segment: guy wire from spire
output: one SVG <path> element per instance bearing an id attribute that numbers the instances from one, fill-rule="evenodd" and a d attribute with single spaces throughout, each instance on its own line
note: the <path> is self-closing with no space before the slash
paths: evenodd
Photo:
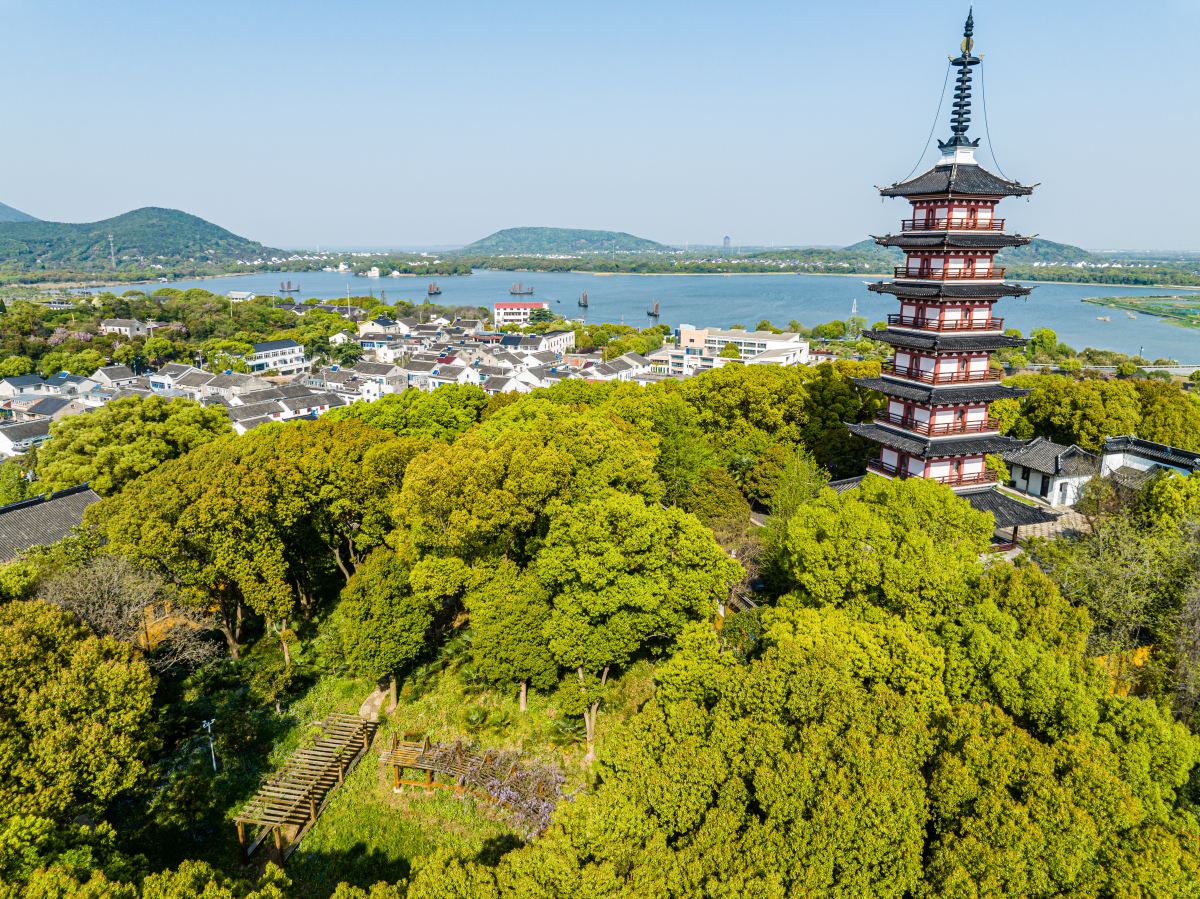
<path id="1" fill-rule="evenodd" d="M 983 74 L 983 68 L 981 65 L 980 70 L 980 80 L 981 104 L 983 108 L 985 127 L 985 133 L 987 136 L 989 148 L 989 152 L 996 167 L 1001 176 L 1010 181 L 1000 167 L 994 153 L 994 146 L 990 138 L 990 130 L 988 126 L 986 99 L 985 80 Z"/>
<path id="2" fill-rule="evenodd" d="M 948 62 L 945 79 L 933 125 L 918 161 L 910 173 L 900 181 L 907 181 L 917 169 L 920 165 L 928 149 L 931 140 L 936 129 L 941 107 L 944 101 L 946 87 L 952 64 Z"/>

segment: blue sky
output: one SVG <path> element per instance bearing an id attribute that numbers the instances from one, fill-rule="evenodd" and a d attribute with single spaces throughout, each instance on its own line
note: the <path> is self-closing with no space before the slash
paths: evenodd
<path id="1" fill-rule="evenodd" d="M 904 212 L 898 200 L 881 204 L 872 186 L 902 179 L 912 168 L 929 133 L 950 54 L 956 50 L 968 4 L 956 2 L 525 3 L 217 2 L 0 0 L 7 51 L 0 82 L 6 134 L 0 145 L 0 200 L 46 220 L 93 221 L 149 204 L 183 209 L 273 246 L 412 246 L 468 242 L 505 227 L 536 225 L 623 230 L 668 243 L 803 244 L 847 244 L 894 226 Z M 1001 207 L 1020 231 L 1087 247 L 1200 250 L 1200 178 L 1196 177 L 1200 58 L 1194 51 L 1200 0 L 1130 2 L 976 2 L 976 52 L 984 52 L 989 124 L 999 162 L 1007 176 L 1040 185 L 1031 203 L 1009 200 Z M 949 137 L 947 98 L 933 137 Z M 979 102 L 970 136 L 984 136 Z M 994 168 L 985 135 L 979 161 Z"/>

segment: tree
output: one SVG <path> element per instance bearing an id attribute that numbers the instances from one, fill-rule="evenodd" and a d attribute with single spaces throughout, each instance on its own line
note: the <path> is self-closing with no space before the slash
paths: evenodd
<path id="1" fill-rule="evenodd" d="M 103 497 L 116 493 L 132 480 L 154 469 L 167 460 L 175 458 L 233 432 L 221 407 L 202 407 L 197 403 L 181 398 L 168 401 L 159 396 L 133 397 L 114 401 L 86 415 L 67 416 L 51 426 L 51 439 L 41 448 L 37 475 L 47 490 L 60 490 L 86 482 Z"/>
<path id="2" fill-rule="evenodd" d="M 741 352 L 738 346 L 732 342 L 726 344 L 719 353 L 719 358 L 741 359 Z"/>
<path id="3" fill-rule="evenodd" d="M 1033 389 L 1022 405 L 1021 417 L 1026 424 L 1015 426 L 1011 432 L 1014 437 L 1042 436 L 1061 444 L 1069 445 L 1073 443 L 1090 452 L 1099 451 L 1107 435 L 1136 433 L 1142 416 L 1141 401 L 1136 387 L 1128 381 L 1078 381 L 1062 376 L 1021 375 L 1012 379 L 1015 386 Z"/>
<path id="4" fill-rule="evenodd" d="M 360 344 L 352 341 L 346 341 L 331 348 L 329 352 L 332 357 L 341 365 L 346 366 L 353 366 L 363 358 L 365 351 Z"/>
<path id="5" fill-rule="evenodd" d="M 12 355 L 5 358 L 0 364 L 0 377 L 13 377 L 27 375 L 33 373 L 35 369 L 35 365 L 29 357 Z"/>
<path id="6" fill-rule="evenodd" d="M 0 464 L 0 505 L 16 502 L 26 499 L 30 492 L 30 483 L 25 479 L 25 474 L 17 462 L 10 460 Z"/>
<path id="7" fill-rule="evenodd" d="M 117 347 L 113 352 L 112 357 L 115 362 L 126 365 L 136 372 L 138 363 L 140 362 L 142 357 L 140 348 L 134 343 L 126 343 Z"/>
<path id="8" fill-rule="evenodd" d="M 214 646 L 205 637 L 214 625 L 209 614 L 186 607 L 174 589 L 155 574 L 143 570 L 120 556 L 101 555 L 79 566 L 61 571 L 43 582 L 38 591 L 38 599 L 72 614 L 95 633 L 136 647 L 154 670 L 161 672 L 196 666 L 212 658 Z"/>
<path id="9" fill-rule="evenodd" d="M 749 510 L 748 503 L 733 478 L 725 468 L 713 467 L 704 471 L 681 501 L 680 506 L 683 510 L 692 514 L 706 524 L 711 524 L 713 520 L 748 514 Z"/>
<path id="10" fill-rule="evenodd" d="M 773 329 L 773 327 L 769 319 L 763 319 L 758 321 L 755 327 L 755 331 L 769 331 Z"/>
<path id="11" fill-rule="evenodd" d="M 529 324 L 547 323 L 553 321 L 556 317 L 547 309 L 538 308 L 533 310 L 529 319 Z"/>
<path id="12" fill-rule="evenodd" d="M 144 352 L 147 358 L 151 360 L 156 364 L 160 364 L 165 358 L 172 354 L 175 350 L 174 344 L 166 338 L 156 336 L 148 339 L 144 346 Z"/>
<path id="13" fill-rule="evenodd" d="M 614 393 L 607 398 L 607 407 L 634 426 L 639 434 L 653 435 L 658 441 L 655 469 L 664 488 L 664 501 L 676 506 L 713 462 L 713 455 L 705 441 L 696 410 L 684 400 L 678 389 L 667 389 L 657 384 L 645 389 L 636 386 L 630 391 L 626 385 L 619 385 Z"/>
<path id="14" fill-rule="evenodd" d="M 717 603 L 724 600 L 729 584 L 740 577 L 740 565 L 724 556 L 707 529 L 681 511 L 648 505 L 638 496 L 606 495 L 569 508 L 553 522 L 536 562 L 536 575 L 550 595 L 551 613 L 543 632 L 558 664 L 575 671 L 586 729 L 589 760 L 595 758 L 595 725 L 610 668 L 622 666 L 650 640 L 668 642 L 681 633 L 686 622 L 714 616 Z"/>
<path id="15" fill-rule="evenodd" d="M 403 436 L 427 435 L 435 439 L 449 441 L 479 421 L 481 414 L 488 404 L 489 398 L 480 387 L 451 385 L 429 392 L 408 389 L 397 394 L 387 394 L 370 403 L 356 403 L 330 411 L 324 418 L 333 421 L 358 419 L 374 427 Z"/>
<path id="16" fill-rule="evenodd" d="M 527 710 L 527 688 L 548 689 L 557 681 L 558 667 L 543 634 L 550 612 L 547 593 L 532 572 L 523 572 L 512 562 L 502 561 L 494 567 L 483 567 L 476 572 L 471 586 L 464 598 L 473 629 L 472 654 L 477 668 L 490 683 L 505 685 L 519 684 L 519 706 L 522 713 Z"/>
<path id="17" fill-rule="evenodd" d="M 62 610 L 41 602 L 17 602 L 0 605 L 0 708 L 4 708 L 4 727 L 0 732 L 0 757 L 5 758 L 5 775 L 0 781 L 0 818 L 30 813 L 64 822 L 83 812 L 98 819 L 118 793 L 134 786 L 144 775 L 152 739 L 150 725 L 154 680 L 145 664 L 135 659 L 132 647 L 108 638 L 97 637 Z"/>
<path id="18" fill-rule="evenodd" d="M 391 549 L 380 547 L 371 553 L 345 587 L 338 610 L 342 626 L 343 647 L 349 660 L 359 674 L 373 679 L 390 678 L 391 705 L 397 702 L 397 672 L 419 655 L 425 644 L 426 633 L 433 620 L 435 609 L 428 597 L 414 593 L 410 580 L 410 565 Z"/>

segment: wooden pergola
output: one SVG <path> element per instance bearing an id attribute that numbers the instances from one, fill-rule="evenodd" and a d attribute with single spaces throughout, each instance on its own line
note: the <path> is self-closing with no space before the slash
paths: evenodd
<path id="1" fill-rule="evenodd" d="M 558 788 L 553 773 L 519 765 L 515 753 L 486 750 L 481 754 L 458 741 L 452 744 L 434 744 L 427 737 L 421 742 L 401 741 L 394 735 L 380 754 L 380 764 L 393 766 L 395 790 L 406 784 L 427 790 L 448 789 L 460 794 L 468 792 L 480 798 L 508 807 L 510 803 L 497 795 L 503 791 L 511 795 L 547 797 L 557 796 Z M 409 780 L 401 776 L 402 769 L 412 769 L 424 772 L 424 780 Z M 450 782 L 437 781 L 435 774 L 450 778 Z"/>
<path id="2" fill-rule="evenodd" d="M 243 858 L 248 857 L 269 834 L 273 833 L 281 862 L 289 857 L 328 803 L 331 795 L 369 749 L 376 725 L 356 715 L 335 713 L 328 716 L 320 723 L 317 739 L 293 752 L 279 772 L 263 785 L 235 817 Z M 298 830 L 285 847 L 283 830 L 293 826 Z M 247 824 L 259 828 L 252 842 L 247 846 Z"/>

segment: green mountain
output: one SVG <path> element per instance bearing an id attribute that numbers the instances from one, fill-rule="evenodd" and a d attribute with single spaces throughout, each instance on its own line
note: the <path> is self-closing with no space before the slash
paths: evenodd
<path id="1" fill-rule="evenodd" d="M 1070 245 L 1057 243 L 1035 237 L 1027 246 L 1006 249 L 997 254 L 997 259 L 1009 264 L 1018 265 L 1029 265 L 1036 262 L 1052 264 L 1069 264 L 1082 261 L 1093 262 L 1103 261 L 1100 257 L 1080 248 Z"/>
<path id="2" fill-rule="evenodd" d="M 147 207 L 98 222 L 80 224 L 33 221 L 0 221 L 0 268 L 10 270 L 56 269 L 87 271 L 111 268 L 111 256 L 115 255 L 118 267 L 144 267 L 148 265 L 199 262 L 225 263 L 283 252 L 238 236 L 198 217 L 176 210 Z"/>
<path id="3" fill-rule="evenodd" d="M 28 214 L 0 202 L 0 222 L 30 222 L 39 220 Z"/>
<path id="4" fill-rule="evenodd" d="M 645 253 L 670 252 L 670 247 L 622 232 L 573 229 L 526 227 L 501 230 L 463 248 L 460 253 L 486 256 L 508 254 L 593 254 L 613 251 L 614 244 L 617 252 L 641 252 Z"/>

